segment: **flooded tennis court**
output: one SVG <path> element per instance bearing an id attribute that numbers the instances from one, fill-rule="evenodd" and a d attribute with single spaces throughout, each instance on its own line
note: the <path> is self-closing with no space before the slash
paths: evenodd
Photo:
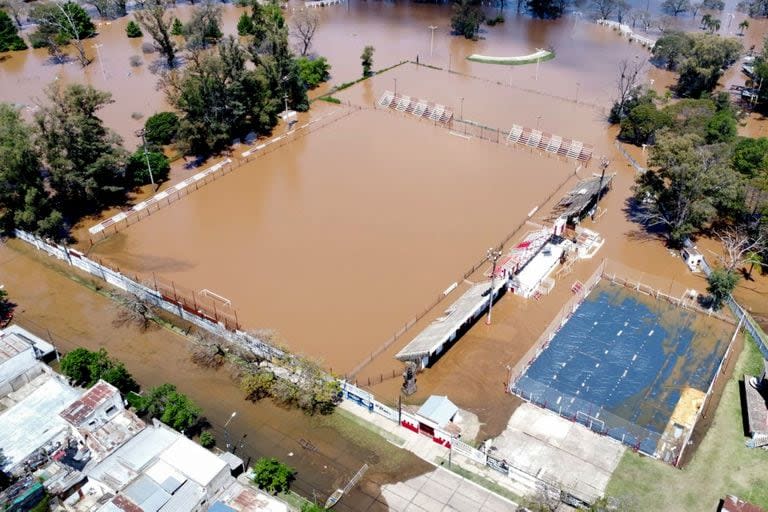
<path id="1" fill-rule="evenodd" d="M 694 425 L 696 416 L 727 349 L 735 326 L 723 321 L 643 295 L 603 279 L 512 386 L 513 392 L 530 401 L 652 456 L 669 456 L 668 462 L 674 463 L 679 454 L 673 447 L 667 455 L 664 443 L 679 445 L 677 450 L 684 444 L 682 438 Z M 671 434 L 671 439 L 665 439 L 665 434 Z"/>

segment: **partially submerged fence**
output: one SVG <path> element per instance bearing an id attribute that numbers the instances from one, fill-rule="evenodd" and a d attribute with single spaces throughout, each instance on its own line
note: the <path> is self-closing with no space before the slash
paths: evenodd
<path id="1" fill-rule="evenodd" d="M 177 183 L 147 199 L 136 204 L 101 222 L 89 228 L 90 243 L 93 244 L 147 217 L 165 207 L 238 168 L 259 156 L 264 155 L 314 131 L 346 117 L 359 110 L 359 107 L 329 113 L 300 125 L 289 132 L 272 138 L 241 152 L 240 157 L 227 158 Z"/>
<path id="2" fill-rule="evenodd" d="M 236 312 L 231 307 L 223 303 L 217 306 L 212 298 L 201 296 L 190 290 L 180 287 L 174 283 L 155 279 L 154 288 L 149 284 L 143 284 L 124 275 L 119 271 L 92 260 L 79 251 L 49 242 L 39 237 L 20 230 L 15 230 L 15 236 L 44 252 L 137 297 L 153 306 L 158 307 L 216 335 L 221 336 L 246 348 L 262 359 L 272 360 L 283 355 L 282 351 L 239 329 Z"/>

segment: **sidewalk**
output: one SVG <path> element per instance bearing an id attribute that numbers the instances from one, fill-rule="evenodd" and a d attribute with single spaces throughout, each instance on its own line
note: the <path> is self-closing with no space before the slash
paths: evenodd
<path id="1" fill-rule="evenodd" d="M 345 399 L 338 407 L 362 419 L 373 426 L 392 435 L 387 437 L 390 442 L 413 453 L 430 464 L 440 467 L 444 467 L 448 465 L 450 450 L 432 441 L 423 435 L 417 434 L 378 414 L 371 412 L 360 406 Z M 469 482 L 479 487 L 489 494 L 506 502 L 507 507 L 511 506 L 516 507 L 518 504 L 488 489 L 487 484 L 494 484 L 504 489 L 516 497 L 524 496 L 531 493 L 531 489 L 486 466 L 482 466 L 453 450 L 450 456 L 451 469 L 460 474 L 472 473 L 481 483 L 473 482 L 472 477 L 468 478 L 461 477 L 465 482 Z"/>

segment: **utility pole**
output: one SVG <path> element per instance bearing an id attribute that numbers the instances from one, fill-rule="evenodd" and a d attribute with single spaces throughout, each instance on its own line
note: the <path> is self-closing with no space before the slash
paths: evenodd
<path id="1" fill-rule="evenodd" d="M 434 25 L 427 26 L 431 31 L 430 53 L 430 57 L 432 57 L 433 53 L 434 33 L 438 26 Z"/>
<path id="2" fill-rule="evenodd" d="M 94 44 L 93 46 L 96 50 L 99 63 L 103 78 L 106 83 L 107 79 L 105 71 L 103 64 L 102 58 L 100 52 L 100 48 L 104 45 L 102 44 Z"/>
<path id="3" fill-rule="evenodd" d="M 494 297 L 495 278 L 496 268 L 496 264 L 502 253 L 500 249 L 489 248 L 487 252 L 487 259 L 492 263 L 491 286 L 490 292 L 488 314 L 486 323 L 489 325 L 491 324 L 492 312 L 492 308 Z"/>
<path id="4" fill-rule="evenodd" d="M 146 145 L 145 134 L 146 130 L 143 128 L 136 132 L 137 136 L 141 137 L 144 155 L 147 168 L 152 186 L 155 188 L 156 186 L 153 175 L 147 152 Z"/>

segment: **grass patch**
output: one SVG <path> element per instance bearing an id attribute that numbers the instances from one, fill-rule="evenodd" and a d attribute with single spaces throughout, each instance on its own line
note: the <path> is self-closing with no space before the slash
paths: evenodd
<path id="1" fill-rule="evenodd" d="M 493 58 L 488 56 L 474 55 L 467 56 L 467 60 L 488 64 L 505 65 L 524 65 L 551 60 L 555 58 L 555 52 L 549 51 L 546 55 L 539 57 L 535 57 L 527 59 L 519 59 L 515 57 L 510 57 L 505 59 L 499 58 Z"/>
<path id="2" fill-rule="evenodd" d="M 311 416 L 310 423 L 313 428 L 329 428 L 335 431 L 340 436 L 360 448 L 369 450 L 377 455 L 377 470 L 386 473 L 393 471 L 402 471 L 404 464 L 412 465 L 416 456 L 405 450 L 393 445 L 388 439 L 392 438 L 394 443 L 397 437 L 370 424 L 352 414 L 341 409 L 337 408 L 333 414 Z M 399 439 L 400 443 L 404 443 L 403 439 Z"/>
<path id="3" fill-rule="evenodd" d="M 319 98 L 318 99 L 334 104 L 341 104 L 341 100 L 338 99 L 332 96 L 323 96 Z"/>
<path id="4" fill-rule="evenodd" d="M 453 464 L 449 467 L 447 458 L 439 457 L 437 460 L 438 464 L 448 470 L 487 489 L 516 503 L 523 503 L 525 500 L 508 489 L 487 478 L 465 469 L 457 465 Z"/>
<path id="5" fill-rule="evenodd" d="M 406 441 L 402 438 L 367 421 L 341 408 L 337 408 L 334 413 L 338 414 L 346 420 L 356 424 L 373 432 L 390 442 L 395 444 L 400 447 L 404 446 Z"/>
<path id="6" fill-rule="evenodd" d="M 764 450 L 746 448 L 743 428 L 739 381 L 745 373 L 753 372 L 762 368 L 762 357 L 752 338 L 746 338 L 742 352 L 736 364 L 733 377 L 727 382 L 712 424 L 689 464 L 682 470 L 678 470 L 664 463 L 626 451 L 606 489 L 606 495 L 619 499 L 625 511 L 656 510 L 694 511 L 713 510 L 718 500 L 727 494 L 735 494 L 764 508 L 768 507 L 768 455 Z"/>
<path id="7" fill-rule="evenodd" d="M 326 94 L 310 101 L 322 100 L 332 103 L 342 103 L 331 95 L 335 93 L 341 91 L 372 77 L 378 75 L 409 62 L 407 60 L 377 71 L 373 71 L 370 75 L 362 77 L 352 81 L 342 83 L 331 88 L 331 90 Z"/>

